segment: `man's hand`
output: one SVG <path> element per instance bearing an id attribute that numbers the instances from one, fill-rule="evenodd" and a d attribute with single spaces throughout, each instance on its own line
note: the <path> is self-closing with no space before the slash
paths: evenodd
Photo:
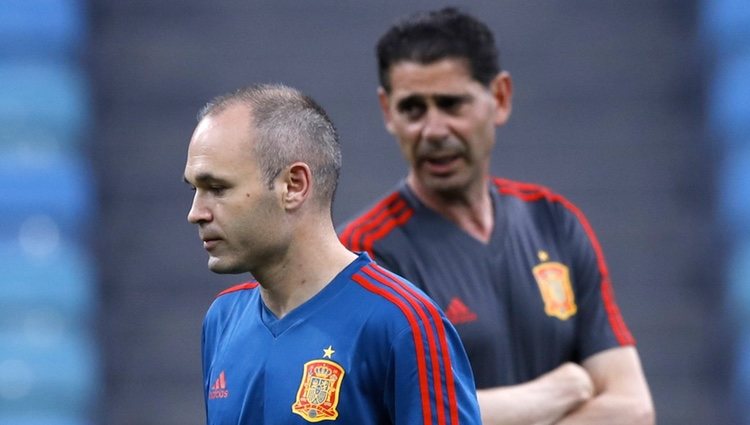
<path id="1" fill-rule="evenodd" d="M 579 365 L 571 362 L 567 362 L 547 374 L 552 382 L 557 382 L 563 388 L 567 388 L 574 400 L 579 400 L 579 405 L 591 399 L 594 395 L 594 384 L 587 371 Z M 574 409 L 578 405 L 571 407 Z"/>
<path id="2" fill-rule="evenodd" d="M 609 425 L 653 425 L 655 421 L 655 413 L 648 386 L 644 376 L 636 349 L 632 347 L 618 347 L 601 352 L 585 360 L 583 365 L 594 384 L 594 397 L 560 420 L 559 425 L 581 425 L 590 424 L 595 425 L 605 423 Z"/>

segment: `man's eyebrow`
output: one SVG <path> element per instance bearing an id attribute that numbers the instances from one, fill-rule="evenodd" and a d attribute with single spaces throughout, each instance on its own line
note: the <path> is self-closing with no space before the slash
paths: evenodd
<path id="1" fill-rule="evenodd" d="M 435 100 L 447 100 L 460 101 L 464 102 L 472 100 L 474 96 L 470 94 L 436 94 L 432 96 Z"/>
<path id="2" fill-rule="evenodd" d="M 472 101 L 474 98 L 473 94 L 463 93 L 452 94 L 448 93 L 437 93 L 429 94 L 415 93 L 398 100 L 396 105 L 403 106 L 416 102 L 424 102 L 430 98 L 436 101 L 443 101 L 447 100 L 465 102 Z"/>
<path id="3" fill-rule="evenodd" d="M 201 173 L 196 175 L 194 179 L 196 183 L 202 183 L 206 184 L 207 183 L 226 182 L 226 180 L 208 173 Z M 183 176 L 183 180 L 188 184 L 193 184 L 188 180 L 186 176 Z"/>
<path id="4" fill-rule="evenodd" d="M 423 102 L 425 97 L 423 95 L 419 94 L 412 94 L 408 96 L 398 100 L 397 103 L 399 106 L 402 105 L 406 105 L 410 103 L 421 101 Z"/>

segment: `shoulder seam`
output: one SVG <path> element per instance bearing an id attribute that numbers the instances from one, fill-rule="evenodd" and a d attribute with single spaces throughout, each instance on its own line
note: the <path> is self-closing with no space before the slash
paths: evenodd
<path id="1" fill-rule="evenodd" d="M 350 249 L 354 251 L 365 251 L 374 258 L 372 247 L 374 243 L 388 235 L 394 229 L 406 223 L 413 216 L 413 211 L 399 191 L 395 191 L 386 197 L 369 210 L 355 219 L 346 226 L 340 237 L 341 242 Z"/>
<path id="2" fill-rule="evenodd" d="M 260 285 L 256 280 L 251 282 L 247 282 L 240 284 L 235 285 L 224 290 L 217 294 L 214 298 L 218 298 L 224 295 L 235 292 L 239 291 L 253 289 Z"/>
<path id="3" fill-rule="evenodd" d="M 561 202 L 565 200 L 563 196 L 554 192 L 547 187 L 539 184 L 515 181 L 503 178 L 493 177 L 492 182 L 496 187 L 499 194 L 514 196 L 528 202 L 544 199 L 554 202 Z"/>
<path id="4" fill-rule="evenodd" d="M 593 248 L 602 281 L 600 282 L 601 294 L 609 322 L 617 340 L 620 345 L 633 345 L 635 341 L 623 319 L 618 306 L 615 301 L 608 268 L 605 259 L 602 247 L 592 227 L 585 214 L 572 202 L 563 196 L 554 192 L 545 186 L 529 183 L 525 183 L 494 177 L 493 182 L 501 195 L 508 195 L 517 197 L 526 202 L 531 202 L 543 199 L 560 204 L 573 215 L 583 229 Z"/>

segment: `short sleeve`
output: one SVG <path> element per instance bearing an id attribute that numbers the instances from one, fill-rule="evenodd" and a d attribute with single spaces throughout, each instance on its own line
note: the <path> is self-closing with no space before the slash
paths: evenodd
<path id="1" fill-rule="evenodd" d="M 466 354 L 456 331 L 442 314 L 438 313 L 438 321 L 429 320 L 402 332 L 393 342 L 387 374 L 386 404 L 395 424 L 411 424 L 438 423 L 472 425 L 481 425 L 480 415 L 475 393 L 475 387 L 472 373 Z"/>
<path id="2" fill-rule="evenodd" d="M 569 243 L 568 251 L 572 254 L 572 274 L 578 307 L 577 351 L 581 361 L 592 355 L 609 348 L 634 344 L 633 338 L 625 324 L 615 300 L 609 273 L 601 247 L 593 230 L 585 216 L 573 205 L 568 203 L 565 228 L 566 234 L 564 239 Z"/>

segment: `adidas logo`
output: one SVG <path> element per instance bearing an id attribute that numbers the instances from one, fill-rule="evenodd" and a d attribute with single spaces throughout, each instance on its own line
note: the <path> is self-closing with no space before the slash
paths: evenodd
<path id="1" fill-rule="evenodd" d="M 226 383 L 225 372 L 222 370 L 219 376 L 211 387 L 209 392 L 208 399 L 214 399 L 225 398 L 229 397 L 229 392 L 226 388 Z"/>
<path id="2" fill-rule="evenodd" d="M 445 311 L 446 316 L 451 323 L 455 325 L 458 324 L 472 322 L 477 320 L 477 315 L 472 311 L 458 298 L 454 297 L 450 302 Z"/>

